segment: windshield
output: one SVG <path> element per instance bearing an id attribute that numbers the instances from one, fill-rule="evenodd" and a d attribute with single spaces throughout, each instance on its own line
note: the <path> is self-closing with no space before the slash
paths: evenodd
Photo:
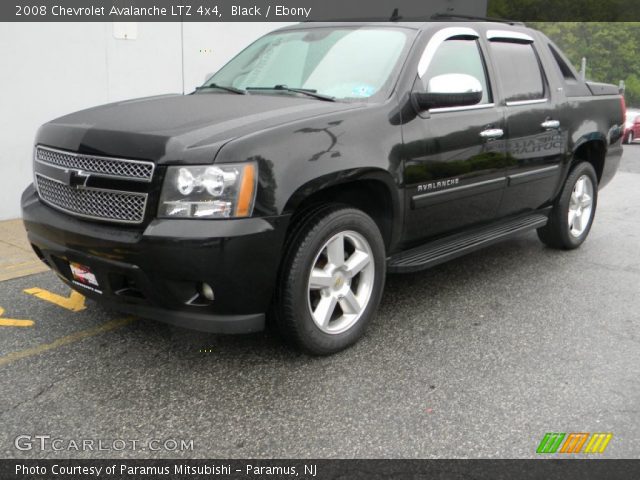
<path id="1" fill-rule="evenodd" d="M 294 89 L 303 89 L 339 99 L 380 100 L 386 99 L 394 83 L 409 45 L 408 36 L 412 31 L 398 28 L 385 28 L 366 27 L 346 28 L 316 28 L 272 33 L 261 38 L 244 50 L 207 81 L 204 86 L 213 84 L 232 87 L 256 93 L 282 93 L 286 90 L 269 91 L 273 86 L 284 86 Z"/>

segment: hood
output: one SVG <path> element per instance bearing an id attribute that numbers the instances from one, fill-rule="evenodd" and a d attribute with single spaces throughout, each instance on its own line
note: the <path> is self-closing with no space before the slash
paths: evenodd
<path id="1" fill-rule="evenodd" d="M 169 95 L 132 100 L 110 104 L 81 111 L 61 117 L 42 126 L 38 133 L 36 143 L 65 150 L 105 156 L 149 160 L 159 163 L 211 163 L 219 149 L 230 140 L 258 131 L 320 115 L 358 108 L 357 104 L 325 102 L 314 99 L 287 95 L 237 94 L 208 92 L 189 95 Z"/>

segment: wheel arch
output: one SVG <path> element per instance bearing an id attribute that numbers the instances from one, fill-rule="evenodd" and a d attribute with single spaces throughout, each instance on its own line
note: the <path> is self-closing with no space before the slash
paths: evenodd
<path id="1" fill-rule="evenodd" d="M 576 144 L 573 150 L 570 171 L 580 162 L 585 161 L 591 164 L 596 172 L 598 182 L 601 181 L 604 170 L 607 147 L 606 139 L 601 134 L 592 134 L 581 138 Z"/>
<path id="2" fill-rule="evenodd" d="M 361 210 L 368 214 L 376 223 L 380 229 L 388 252 L 398 243 L 403 219 L 402 196 L 399 188 L 390 173 L 381 169 L 366 168 L 340 171 L 319 177 L 301 186 L 290 196 L 285 205 L 283 213 L 292 215 L 292 226 L 303 211 L 316 205 L 324 203 L 336 203 L 348 205 Z"/>

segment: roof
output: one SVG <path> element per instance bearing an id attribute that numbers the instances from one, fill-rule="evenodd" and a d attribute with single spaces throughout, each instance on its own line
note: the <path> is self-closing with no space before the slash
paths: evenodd
<path id="1" fill-rule="evenodd" d="M 490 27 L 503 29 L 528 30 L 527 28 L 519 24 L 506 23 L 490 21 L 464 22 L 448 20 L 450 21 L 412 22 L 366 21 L 344 21 L 322 22 L 308 22 L 300 23 L 283 27 L 276 31 L 298 30 L 302 28 L 306 29 L 338 27 L 398 27 L 421 31 L 428 29 L 436 25 L 458 25 L 481 26 L 485 28 Z"/>

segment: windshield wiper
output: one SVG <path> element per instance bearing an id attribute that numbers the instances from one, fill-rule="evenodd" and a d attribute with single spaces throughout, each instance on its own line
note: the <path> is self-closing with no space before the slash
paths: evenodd
<path id="1" fill-rule="evenodd" d="M 330 96 L 318 93 L 317 94 L 317 90 L 312 89 L 294 88 L 289 87 L 285 85 L 276 85 L 272 87 L 246 87 L 246 91 L 259 90 L 273 90 L 284 91 L 306 95 L 320 100 L 327 101 L 335 102 L 336 101 L 335 97 Z"/>
<path id="2" fill-rule="evenodd" d="M 208 89 L 213 89 L 213 88 L 227 91 L 233 93 L 244 95 L 247 93 L 246 91 L 241 89 L 230 86 L 224 86 L 213 83 L 212 84 L 204 85 L 205 86 L 196 87 L 196 91 L 198 91 Z"/>

